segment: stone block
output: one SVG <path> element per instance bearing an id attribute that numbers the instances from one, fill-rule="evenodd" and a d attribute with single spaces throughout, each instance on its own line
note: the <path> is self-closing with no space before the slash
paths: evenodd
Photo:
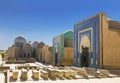
<path id="1" fill-rule="evenodd" d="M 98 77 L 98 74 L 96 69 L 91 68 L 87 68 L 87 73 L 94 75 L 96 77 Z"/>
<path id="2" fill-rule="evenodd" d="M 27 70 L 23 69 L 22 68 L 21 75 L 21 80 L 27 80 L 28 79 L 28 75 Z"/>
<path id="3" fill-rule="evenodd" d="M 35 70 L 33 70 L 32 73 L 32 75 L 34 79 L 39 79 L 39 71 Z"/>
<path id="4" fill-rule="evenodd" d="M 70 72 L 66 70 L 62 71 L 64 72 L 64 77 L 69 78 L 70 76 Z"/>
<path id="5" fill-rule="evenodd" d="M 72 65 L 72 69 L 76 71 L 77 71 L 78 74 L 87 75 L 87 71 L 86 68 L 82 68 L 74 67 Z"/>
<path id="6" fill-rule="evenodd" d="M 87 70 L 82 68 L 79 68 L 78 70 L 78 74 L 79 73 L 83 75 L 87 75 Z"/>
<path id="7" fill-rule="evenodd" d="M 75 77 L 76 75 L 76 71 L 72 70 L 68 70 L 70 74 L 71 77 Z"/>
<path id="8" fill-rule="evenodd" d="M 12 78 L 15 80 L 19 79 L 18 78 L 18 71 L 13 71 L 12 74 L 13 72 Z"/>
<path id="9" fill-rule="evenodd" d="M 43 79 L 48 79 L 48 72 L 43 70 L 41 72 L 41 77 L 45 78 Z"/>
<path id="10" fill-rule="evenodd" d="M 54 79 L 55 77 L 56 79 L 56 73 L 57 73 L 56 69 L 48 68 L 47 71 L 48 69 L 48 73 L 49 77 Z"/>
<path id="11" fill-rule="evenodd" d="M 63 70 L 57 70 L 56 69 L 57 73 L 56 75 L 61 78 L 62 78 L 64 73 Z"/>
<path id="12" fill-rule="evenodd" d="M 99 73 L 105 74 L 103 75 L 109 76 L 110 74 L 109 70 L 98 69 L 100 70 L 97 70 L 101 72 Z"/>

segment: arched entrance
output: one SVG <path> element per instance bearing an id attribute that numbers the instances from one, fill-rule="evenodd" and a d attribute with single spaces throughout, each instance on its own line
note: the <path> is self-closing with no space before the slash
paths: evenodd
<path id="1" fill-rule="evenodd" d="M 88 67 L 89 65 L 89 61 L 90 47 L 90 41 L 88 37 L 89 36 L 84 35 L 81 39 L 80 46 L 80 53 L 81 57 L 80 58 L 81 62 L 81 66 L 84 67 Z"/>
<path id="2" fill-rule="evenodd" d="M 25 52 L 23 57 L 25 58 L 26 57 L 26 53 Z"/>
<path id="3" fill-rule="evenodd" d="M 30 58 L 30 53 L 28 53 L 28 58 Z"/>
<path id="4" fill-rule="evenodd" d="M 42 53 L 40 53 L 40 62 L 42 62 Z"/>
<path id="5" fill-rule="evenodd" d="M 55 51 L 55 66 L 57 66 L 58 60 L 58 48 L 56 48 Z"/>

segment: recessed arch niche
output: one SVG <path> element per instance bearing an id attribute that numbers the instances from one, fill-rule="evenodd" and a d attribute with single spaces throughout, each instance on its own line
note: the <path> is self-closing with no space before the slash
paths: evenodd
<path id="1" fill-rule="evenodd" d="M 82 53 L 82 47 L 86 47 L 89 48 L 89 53 L 90 51 L 90 38 L 89 40 L 88 36 L 84 35 L 82 36 L 79 46 L 80 44 L 79 48 L 80 48 L 79 52 Z"/>

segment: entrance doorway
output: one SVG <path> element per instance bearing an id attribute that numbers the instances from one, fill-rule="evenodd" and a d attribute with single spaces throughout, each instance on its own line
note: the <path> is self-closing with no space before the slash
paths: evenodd
<path id="1" fill-rule="evenodd" d="M 57 66 L 58 60 L 58 53 L 55 53 L 55 66 Z"/>
<path id="2" fill-rule="evenodd" d="M 81 39 L 79 48 L 80 56 L 80 63 L 82 67 L 88 67 L 89 65 L 89 61 L 90 47 L 90 40 L 88 36 L 84 35 Z"/>
<path id="3" fill-rule="evenodd" d="M 57 66 L 58 62 L 58 48 L 56 48 L 55 51 L 55 66 Z"/>
<path id="4" fill-rule="evenodd" d="M 40 53 L 40 62 L 42 62 L 42 53 Z"/>
<path id="5" fill-rule="evenodd" d="M 88 67 L 89 65 L 89 48 L 87 47 L 82 47 L 81 60 L 81 66 L 84 67 Z"/>
<path id="6" fill-rule="evenodd" d="M 28 58 L 30 58 L 30 53 L 28 53 Z"/>

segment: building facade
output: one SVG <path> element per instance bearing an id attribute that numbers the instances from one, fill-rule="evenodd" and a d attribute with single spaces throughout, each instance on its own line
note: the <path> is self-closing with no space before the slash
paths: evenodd
<path id="1" fill-rule="evenodd" d="M 43 46 L 42 54 L 44 63 L 49 64 L 51 64 L 52 60 L 52 47 L 49 47 L 48 45 L 44 45 L 46 46 Z"/>
<path id="2" fill-rule="evenodd" d="M 8 48 L 7 54 L 7 58 L 10 60 L 16 60 L 17 63 L 17 61 L 20 62 L 17 60 L 22 60 L 26 62 L 35 62 L 36 60 L 40 62 L 50 64 L 52 60 L 52 47 L 50 47 L 43 42 L 39 42 L 35 41 L 31 46 L 31 42 L 27 42 L 23 37 L 20 36 L 16 38 L 13 45 L 12 46 Z"/>
<path id="3" fill-rule="evenodd" d="M 43 54 L 42 49 L 43 51 L 43 46 L 45 46 L 45 43 L 43 42 L 34 42 L 32 46 L 33 48 L 33 53 L 35 57 L 36 57 L 38 61 L 43 62 L 44 62 L 43 58 Z"/>
<path id="4" fill-rule="evenodd" d="M 120 49 L 120 23 L 118 22 L 107 18 L 106 14 L 102 13 L 100 13 L 96 15 L 89 18 L 85 20 L 75 24 L 74 27 L 74 64 L 77 66 L 84 67 L 101 68 L 120 68 Z"/>
<path id="5" fill-rule="evenodd" d="M 0 66 L 2 63 L 2 55 L 0 53 Z"/>
<path id="6" fill-rule="evenodd" d="M 73 56 L 74 52 L 73 54 L 74 50 L 73 52 L 73 32 L 72 31 L 68 31 L 64 33 L 53 38 L 53 53 L 52 60 L 52 64 L 56 66 L 59 65 L 57 66 L 62 65 L 73 65 L 73 60 L 74 60 Z"/>
<path id="7" fill-rule="evenodd" d="M 51 47 L 47 45 L 46 46 L 44 42 L 34 42 L 32 46 L 33 48 L 33 55 L 35 56 L 38 61 L 43 62 L 41 63 L 51 64 L 52 60 L 52 47 Z"/>
<path id="8" fill-rule="evenodd" d="M 32 53 L 32 46 L 30 42 L 27 42 L 25 38 L 21 36 L 20 36 L 16 38 L 15 37 L 14 44 L 10 47 L 8 49 L 7 56 L 8 60 L 9 58 L 20 59 L 25 59 L 23 60 L 27 59 L 26 60 L 29 58 L 33 58 Z"/>

